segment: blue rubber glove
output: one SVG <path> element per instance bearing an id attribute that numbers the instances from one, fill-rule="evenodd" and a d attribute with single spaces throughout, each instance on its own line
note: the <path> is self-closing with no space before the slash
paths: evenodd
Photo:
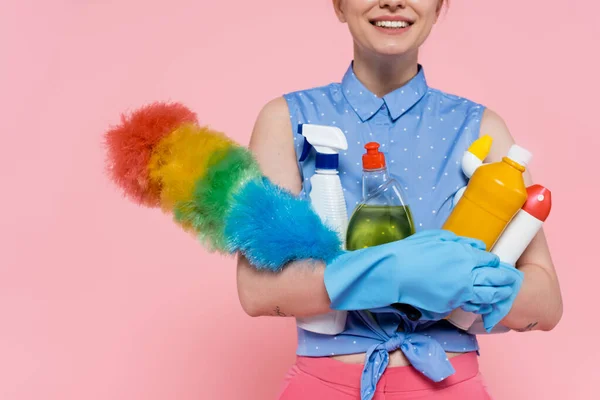
<path id="1" fill-rule="evenodd" d="M 461 308 L 469 312 L 474 312 L 482 315 L 483 325 L 486 332 L 491 333 L 494 328 L 508 315 L 521 288 L 524 277 L 523 273 L 513 266 L 505 263 L 500 262 L 499 268 L 503 269 L 508 274 L 512 274 L 514 277 L 514 281 L 511 286 L 512 292 L 509 297 L 497 303 L 488 305 L 485 307 L 478 307 L 468 304 L 462 306 Z"/>
<path id="2" fill-rule="evenodd" d="M 498 257 L 485 251 L 485 244 L 477 240 L 460 237 L 450 232 L 441 230 L 431 230 L 418 233 L 402 240 L 382 245 L 344 253 L 336 258 L 326 266 L 324 276 L 325 285 L 331 301 L 331 308 L 337 310 L 363 310 L 389 306 L 398 303 L 408 304 L 419 309 L 426 320 L 439 320 L 441 315 L 446 315 L 458 307 L 467 306 L 475 310 L 500 303 L 512 297 L 517 274 L 500 267 Z"/>

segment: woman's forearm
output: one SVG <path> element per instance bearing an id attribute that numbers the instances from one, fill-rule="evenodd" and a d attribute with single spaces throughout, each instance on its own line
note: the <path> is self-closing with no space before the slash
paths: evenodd
<path id="1" fill-rule="evenodd" d="M 524 264 L 518 268 L 524 273 L 524 280 L 521 289 L 514 302 L 511 310 L 501 324 L 513 330 L 522 332 L 536 330 L 548 331 L 554 328 L 558 323 L 562 315 L 562 301 L 557 281 L 547 270 L 536 264 Z"/>
<path id="2" fill-rule="evenodd" d="M 315 261 L 299 261 L 291 263 L 279 272 L 261 271 L 252 266 L 245 257 L 239 256 L 237 270 L 237 282 L 239 299 L 243 309 L 249 315 L 255 317 L 261 316 L 306 317 L 324 314 L 329 312 L 331 303 L 324 284 L 324 263 Z"/>
<path id="3" fill-rule="evenodd" d="M 542 229 L 530 244 L 517 263 L 517 267 L 524 273 L 524 281 L 510 312 L 501 323 L 505 326 L 517 331 L 544 330 L 551 330 L 556 326 L 562 315 L 562 300 L 557 276 L 550 253 L 548 244 Z M 494 139 L 494 144 L 487 159 L 488 162 L 494 162 L 501 161 L 515 143 L 504 120 L 490 109 L 486 109 L 482 118 L 480 131 L 489 135 Z M 526 187 L 532 185 L 534 181 L 528 168 L 523 175 Z"/>
<path id="4" fill-rule="evenodd" d="M 317 262 L 300 261 L 289 264 L 281 272 L 260 271 L 241 255 L 238 255 L 237 278 L 238 293 L 241 304 L 246 313 L 252 316 L 289 316 L 304 317 L 329 313 L 330 301 L 326 291 L 323 278 L 325 264 Z M 260 166 L 262 173 L 274 183 L 294 194 L 298 195 L 302 189 L 302 179 L 298 168 L 293 133 L 290 118 L 291 112 L 284 97 L 278 97 L 266 105 L 261 111 L 255 125 L 249 146 Z"/>

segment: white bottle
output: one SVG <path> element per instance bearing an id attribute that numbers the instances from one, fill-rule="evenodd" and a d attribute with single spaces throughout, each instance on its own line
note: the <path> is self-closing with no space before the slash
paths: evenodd
<path id="1" fill-rule="evenodd" d="M 305 139 L 303 152 L 300 158 L 301 162 L 305 160 L 312 148 L 316 149 L 315 174 L 310 178 L 311 186 L 310 198 L 312 206 L 323 222 L 338 234 L 344 247 L 348 220 L 346 205 L 340 178 L 338 173 L 339 157 L 339 151 L 348 149 L 346 137 L 339 128 L 335 127 L 309 124 L 301 124 L 298 131 Z M 305 330 L 321 334 L 335 335 L 344 331 L 348 311 L 333 311 L 326 314 L 304 318 L 296 318 L 298 326 Z"/>
<path id="2" fill-rule="evenodd" d="M 514 266 L 527 247 L 542 227 L 549 215 L 551 208 L 551 192 L 546 188 L 538 184 L 527 187 L 528 199 L 522 208 L 516 215 L 495 244 L 491 252 L 497 255 L 501 261 Z"/>
<path id="3" fill-rule="evenodd" d="M 491 250 L 491 254 L 496 254 L 501 262 L 514 266 L 541 228 L 548 217 L 551 209 L 551 192 L 546 188 L 538 184 L 527 187 L 528 199 L 520 211 L 515 215 Z M 450 314 L 449 322 L 461 329 L 466 330 L 473 334 L 482 334 L 487 333 L 483 327 L 481 315 L 467 312 L 461 309 L 457 309 Z M 491 333 L 499 333 L 509 331 L 506 327 L 497 326 Z"/>
<path id="4" fill-rule="evenodd" d="M 470 179 L 476 170 L 484 164 L 484 160 L 490 152 L 493 140 L 490 136 L 484 135 L 475 141 L 464 154 L 461 163 L 462 170 L 465 176 Z M 455 207 L 467 188 L 467 186 L 465 186 L 458 190 L 453 199 L 453 207 Z"/>
<path id="5" fill-rule="evenodd" d="M 550 191 L 542 186 L 538 185 L 533 185 L 527 188 L 528 197 L 526 202 L 522 208 L 509 223 L 491 250 L 493 254 L 497 255 L 501 262 L 515 266 L 517 261 L 539 231 L 549 214 L 551 207 Z M 484 164 L 484 160 L 491 150 L 492 138 L 486 135 L 475 141 L 464 154 L 461 165 L 466 178 L 471 178 L 475 171 Z M 473 334 L 482 334 L 487 333 L 484 328 L 481 315 L 465 311 L 461 309 L 455 309 L 448 318 L 448 321 L 459 328 Z M 529 160 L 532 154 L 516 145 L 512 145 L 509 154 L 514 153 L 522 154 L 522 158 Z M 458 191 L 454 198 L 454 207 L 458 203 L 466 188 L 465 187 Z M 508 329 L 499 325 L 489 333 L 499 333 L 508 331 Z"/>

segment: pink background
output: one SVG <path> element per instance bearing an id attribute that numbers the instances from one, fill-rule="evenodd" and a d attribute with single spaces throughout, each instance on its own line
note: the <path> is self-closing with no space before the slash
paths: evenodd
<path id="1" fill-rule="evenodd" d="M 155 100 L 180 100 L 199 113 L 201 120 L 247 144 L 256 115 L 264 102 L 287 91 L 319 85 L 340 79 L 351 58 L 351 42 L 345 26 L 337 23 L 328 0 L 219 1 L 185 0 L 53 1 L 5 0 L 0 7 L 0 113 L 2 117 L 0 268 L 0 398 L 4 400 L 269 399 L 276 394 L 280 380 L 295 356 L 294 320 L 246 317 L 237 301 L 234 260 L 206 254 L 197 243 L 157 210 L 142 209 L 124 200 L 104 176 L 101 134 L 124 111 Z M 518 142 L 536 153 L 532 170 L 537 181 L 553 189 L 554 211 L 546 227 L 565 297 L 565 315 L 559 327 L 551 333 L 512 334 L 482 338 L 481 365 L 495 399 L 591 399 L 600 378 L 597 307 L 598 264 L 591 243 L 600 219 L 591 198 L 600 194 L 594 158 L 598 152 L 598 59 L 594 55 L 600 29 L 596 19 L 600 6 L 593 1 L 523 0 L 488 1 L 455 1 L 435 30 L 422 56 L 431 85 L 487 104 L 505 118 Z"/>

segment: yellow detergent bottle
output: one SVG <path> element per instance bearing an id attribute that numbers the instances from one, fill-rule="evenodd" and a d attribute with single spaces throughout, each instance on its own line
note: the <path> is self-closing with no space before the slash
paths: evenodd
<path id="1" fill-rule="evenodd" d="M 504 230 L 512 219 L 522 207 L 527 199 L 527 192 L 523 177 L 524 172 L 532 157 L 531 153 L 517 145 L 513 145 L 506 156 L 499 162 L 484 164 L 475 169 L 464 192 L 442 228 L 451 231 L 458 235 L 482 240 L 486 244 L 486 248 L 489 252 Z M 489 137 L 485 136 L 472 145 L 468 151 L 481 159 L 485 158 L 491 144 Z"/>

